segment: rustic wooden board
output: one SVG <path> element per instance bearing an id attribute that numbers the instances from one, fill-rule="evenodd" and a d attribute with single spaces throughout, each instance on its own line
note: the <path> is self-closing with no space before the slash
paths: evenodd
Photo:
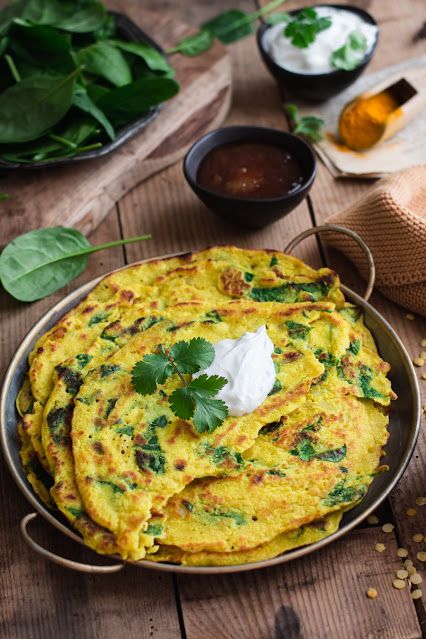
<path id="1" fill-rule="evenodd" d="M 136 137 L 109 155 L 99 159 L 61 167 L 39 170 L 15 172 L 2 177 L 1 188 L 10 197 L 0 204 L 0 247 L 19 234 L 43 226 L 65 225 L 77 227 L 87 234 L 93 231 L 120 198 L 137 184 L 181 158 L 191 143 L 210 128 L 216 128 L 223 120 L 230 105 L 231 83 L 229 55 L 223 46 L 217 43 L 205 55 L 195 58 L 187 58 L 175 54 L 172 61 L 181 89 L 178 95 L 163 107 L 158 117 Z M 125 13 L 166 49 L 189 33 L 192 28 L 165 12 L 159 13 L 151 12 L 132 0 L 117 0 L 108 3 L 111 8 Z"/>

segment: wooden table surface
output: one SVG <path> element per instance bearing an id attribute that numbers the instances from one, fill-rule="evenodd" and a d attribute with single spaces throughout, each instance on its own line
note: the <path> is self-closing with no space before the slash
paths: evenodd
<path id="1" fill-rule="evenodd" d="M 415 553 L 426 548 L 426 542 L 416 543 L 411 538 L 417 532 L 426 534 L 426 507 L 418 507 L 415 517 L 407 517 L 406 510 L 414 505 L 416 497 L 426 494 L 426 438 L 424 426 L 417 448 L 405 475 L 379 514 L 380 526 L 362 526 L 320 552 L 272 569 L 225 576 L 176 576 L 127 567 L 115 576 L 93 576 L 74 573 L 42 560 L 25 545 L 19 533 L 19 520 L 31 509 L 9 475 L 4 463 L 0 464 L 0 637 L 7 639 L 165 638 L 210 639 L 238 638 L 329 639 L 418 639 L 425 624 L 426 584 L 422 599 L 413 601 L 408 590 L 396 590 L 392 585 L 395 571 L 403 566 L 396 554 L 397 547 L 405 546 L 419 571 L 425 576 Z M 90 239 L 95 243 L 151 232 L 153 241 L 91 256 L 89 267 L 79 281 L 47 299 L 31 305 L 20 304 L 1 293 L 0 370 L 4 371 L 22 337 L 49 307 L 77 285 L 111 269 L 142 258 L 229 242 L 244 247 L 269 247 L 279 249 L 295 234 L 322 221 L 366 191 L 369 181 L 335 181 L 321 165 L 311 196 L 286 218 L 260 232 L 244 232 L 210 215 L 194 196 L 184 181 L 180 162 L 137 187 L 121 200 Z M 248 123 L 286 128 L 276 87 L 260 60 L 253 36 L 231 46 L 235 95 L 227 123 Z M 381 27 L 379 47 L 369 70 L 374 70 L 426 52 L 426 39 L 412 40 L 425 18 L 425 0 L 358 0 L 353 3 L 372 12 Z M 143 6 L 172 13 L 196 25 L 229 5 L 254 10 L 253 0 L 232 1 L 149 0 Z M 421 339 L 426 337 L 426 323 L 422 318 L 406 319 L 406 312 L 375 293 L 372 302 L 395 328 L 412 356 L 418 355 Z M 305 242 L 297 253 L 315 267 L 324 262 L 340 272 L 343 282 L 359 289 L 363 284 L 342 256 L 327 253 L 322 244 L 312 239 Z M 60 537 L 59 533 L 42 520 L 33 525 L 34 536 L 44 545 L 77 560 L 88 560 L 89 552 Z M 382 533 L 381 524 L 390 520 L 396 525 L 393 534 Z M 369 586 L 376 587 L 379 596 L 372 601 L 365 596 Z M 379 554 L 374 548 L 376 542 L 385 542 L 386 550 Z M 306 2 L 288 2 L 291 9 Z"/>

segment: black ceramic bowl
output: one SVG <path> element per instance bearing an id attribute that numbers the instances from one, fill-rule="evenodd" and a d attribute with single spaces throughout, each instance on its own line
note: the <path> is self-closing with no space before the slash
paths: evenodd
<path id="1" fill-rule="evenodd" d="M 271 26 L 263 23 L 259 28 L 257 34 L 257 44 L 264 63 L 276 80 L 280 88 L 286 96 L 294 96 L 317 102 L 325 100 L 341 92 L 353 83 L 364 71 L 373 57 L 378 41 L 378 32 L 373 46 L 370 52 L 366 54 L 363 60 L 355 69 L 348 71 L 337 69 L 327 73 L 315 74 L 306 74 L 294 72 L 283 68 L 274 61 L 266 49 L 264 43 L 264 35 Z M 346 10 L 355 13 L 368 23 L 378 27 L 377 23 L 371 15 L 362 9 L 351 5 L 330 4 L 326 3 L 317 6 L 322 6 Z M 292 15 L 297 14 L 299 10 L 288 12 Z"/>
<path id="2" fill-rule="evenodd" d="M 259 229 L 277 220 L 291 212 L 307 195 L 314 181 L 316 174 L 316 160 L 310 146 L 301 139 L 293 134 L 274 129 L 251 126 L 232 126 L 215 130 L 202 137 L 190 148 L 185 157 L 183 167 L 185 178 L 195 193 L 211 211 L 227 220 L 245 228 L 254 229 Z M 300 163 L 305 177 L 300 187 L 293 193 L 274 198 L 253 198 L 237 197 L 221 194 L 200 186 L 197 180 L 197 174 L 201 162 L 210 151 L 219 146 L 235 142 L 256 142 L 274 145 L 287 151 Z"/>
<path id="3" fill-rule="evenodd" d="M 115 139 L 104 144 L 101 148 L 73 156 L 69 158 L 61 158 L 36 162 L 28 163 L 9 162 L 0 158 L 0 170 L 6 170 L 21 169 L 30 170 L 42 168 L 54 167 L 59 165 L 70 164 L 84 160 L 95 159 L 108 154 L 136 135 L 150 123 L 159 113 L 161 106 L 157 106 L 151 108 L 141 117 L 117 130 Z M 131 20 L 123 14 L 110 11 L 109 14 L 114 17 L 116 25 L 116 32 L 118 36 L 124 40 L 135 42 L 142 42 L 164 54 L 163 49 Z"/>

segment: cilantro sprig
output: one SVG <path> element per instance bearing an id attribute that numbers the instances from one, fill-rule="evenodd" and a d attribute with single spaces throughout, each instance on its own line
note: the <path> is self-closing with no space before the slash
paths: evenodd
<path id="1" fill-rule="evenodd" d="M 353 31 L 348 36 L 344 45 L 331 53 L 331 63 L 335 68 L 347 71 L 354 69 L 360 64 L 364 57 L 367 47 L 367 42 L 366 38 L 361 32 Z"/>
<path id="2" fill-rule="evenodd" d="M 284 35 L 291 40 L 292 45 L 301 48 L 306 48 L 315 41 L 317 35 L 331 26 L 333 20 L 329 17 L 319 17 L 315 9 L 307 7 L 298 12 L 287 24 L 284 30 Z"/>
<path id="3" fill-rule="evenodd" d="M 289 119 L 293 133 L 302 137 L 310 142 L 317 142 L 323 139 L 322 129 L 325 123 L 323 119 L 315 116 L 300 116 L 297 106 L 293 104 L 284 104 L 283 108 Z"/>
<path id="4" fill-rule="evenodd" d="M 197 372 L 208 367 L 213 361 L 215 354 L 213 344 L 202 338 L 194 338 L 189 341 L 180 341 L 169 348 L 159 345 L 157 353 L 145 355 L 143 359 L 136 364 L 132 371 L 132 383 L 135 390 L 142 395 L 146 395 L 154 393 L 158 385 L 162 384 L 172 375 L 177 374 L 183 385 L 171 394 L 169 400 L 170 408 L 176 416 L 185 419 L 192 419 L 198 433 L 211 432 L 221 425 L 228 414 L 228 407 L 223 401 L 215 398 L 217 394 L 226 384 L 228 380 L 223 377 L 202 375 L 188 382 L 183 375 L 192 375 Z"/>

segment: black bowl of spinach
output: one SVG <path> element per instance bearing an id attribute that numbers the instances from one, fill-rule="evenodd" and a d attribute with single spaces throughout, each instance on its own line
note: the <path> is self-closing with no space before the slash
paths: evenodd
<path id="1" fill-rule="evenodd" d="M 0 13 L 0 169 L 40 168 L 95 158 L 108 154 L 146 127 L 159 112 L 160 105 L 178 92 L 179 86 L 173 78 L 174 73 L 160 46 L 127 17 L 121 14 L 107 11 L 98 0 L 16 0 Z"/>

